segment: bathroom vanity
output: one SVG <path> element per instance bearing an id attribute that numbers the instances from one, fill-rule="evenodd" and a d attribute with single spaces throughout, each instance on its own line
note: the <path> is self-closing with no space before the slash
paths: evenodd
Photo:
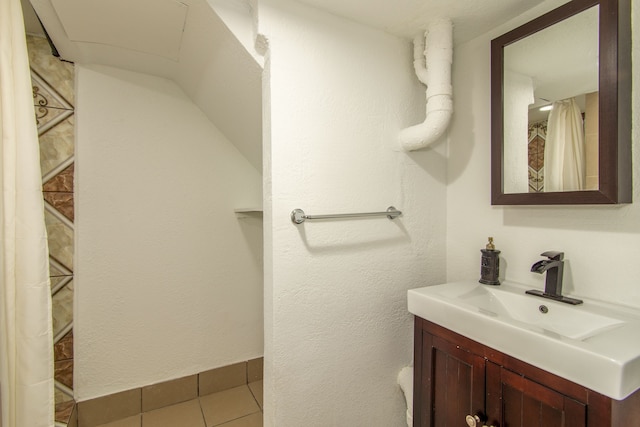
<path id="1" fill-rule="evenodd" d="M 583 306 L 570 306 L 525 294 L 523 287 L 508 282 L 500 286 L 488 286 L 468 281 L 433 286 L 408 291 L 409 311 L 415 315 L 414 360 L 414 426 L 427 427 L 468 426 L 519 427 L 615 427 L 640 426 L 640 328 L 640 313 L 632 309 L 615 307 L 586 300 Z"/>
<path id="2" fill-rule="evenodd" d="M 551 427 L 580 427 L 587 426 L 607 427 L 640 426 L 640 392 L 636 392 L 622 401 L 618 401 L 526 363 L 416 316 L 415 320 L 414 417 L 414 427 L 462 426 L 467 415 L 476 416 L 481 420 L 477 426 L 510 427 L 528 426 Z"/>

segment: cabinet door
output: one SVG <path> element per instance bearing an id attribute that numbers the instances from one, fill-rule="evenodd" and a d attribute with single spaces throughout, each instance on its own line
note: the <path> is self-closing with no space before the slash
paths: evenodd
<path id="1" fill-rule="evenodd" d="M 579 402 L 564 395 L 491 362 L 487 362 L 487 410 L 489 417 L 488 424 L 498 427 L 586 427 L 587 404 Z"/>
<path id="2" fill-rule="evenodd" d="M 414 427 L 455 427 L 466 426 L 465 417 L 470 414 L 483 416 L 485 405 L 485 359 L 480 356 L 470 353 L 451 343 L 426 332 L 422 332 L 422 358 L 417 360 L 421 360 L 418 398 L 414 405 Z"/>

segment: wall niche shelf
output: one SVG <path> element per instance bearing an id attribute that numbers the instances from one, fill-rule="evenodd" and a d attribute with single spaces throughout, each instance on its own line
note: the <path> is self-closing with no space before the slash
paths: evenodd
<path id="1" fill-rule="evenodd" d="M 238 218 L 239 218 L 262 217 L 263 213 L 263 208 L 259 207 L 250 207 L 246 208 L 238 208 L 234 209 L 234 212 Z"/>

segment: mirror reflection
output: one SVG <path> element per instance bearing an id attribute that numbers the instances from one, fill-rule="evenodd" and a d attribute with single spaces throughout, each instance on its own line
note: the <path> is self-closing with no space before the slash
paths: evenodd
<path id="1" fill-rule="evenodd" d="M 504 47 L 503 111 L 504 115 L 504 193 L 554 192 L 598 189 L 598 31 L 599 7 L 595 6 L 558 23 L 526 37 Z"/>

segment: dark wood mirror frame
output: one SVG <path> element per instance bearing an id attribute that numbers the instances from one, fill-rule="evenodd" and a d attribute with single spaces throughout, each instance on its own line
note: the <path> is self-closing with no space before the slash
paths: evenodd
<path id="1" fill-rule="evenodd" d="M 632 194 L 631 141 L 631 0 L 573 0 L 491 41 L 491 200 L 491 205 L 553 205 L 630 203 Z M 504 161 L 504 120 L 503 107 L 504 47 L 577 14 L 599 4 L 599 186 L 597 190 L 538 193 L 503 193 Z"/>

